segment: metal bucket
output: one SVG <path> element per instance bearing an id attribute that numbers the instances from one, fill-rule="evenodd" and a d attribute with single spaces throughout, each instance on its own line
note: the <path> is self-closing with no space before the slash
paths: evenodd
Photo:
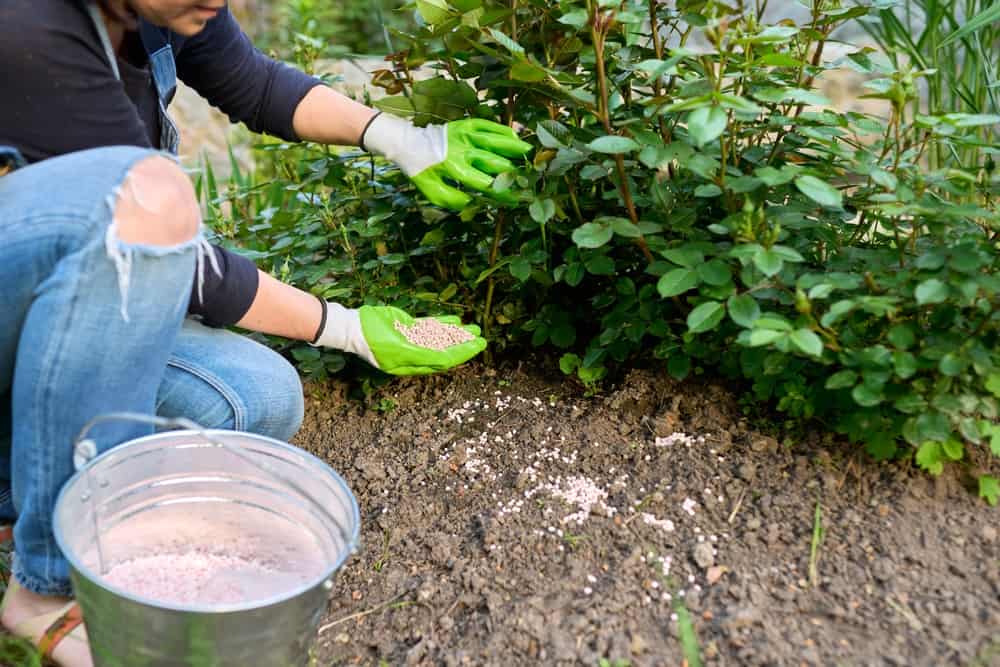
<path id="1" fill-rule="evenodd" d="M 309 653 L 332 586 L 332 576 L 357 545 L 360 520 L 356 500 L 342 478 L 319 459 L 286 443 L 247 433 L 187 430 L 162 433 L 125 442 L 88 463 L 65 485 L 57 501 L 54 523 L 55 538 L 70 564 L 71 580 L 86 623 L 95 667 L 251 667 L 302 667 L 309 664 Z M 276 576 L 253 581 L 257 597 L 223 603 L 172 603 L 135 594 L 107 581 L 113 564 L 133 562 L 154 553 L 167 553 L 193 545 L 205 552 L 225 554 L 239 549 L 273 566 Z"/>

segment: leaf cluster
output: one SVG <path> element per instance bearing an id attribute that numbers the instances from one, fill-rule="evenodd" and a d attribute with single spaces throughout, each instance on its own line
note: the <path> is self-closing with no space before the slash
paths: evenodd
<path id="1" fill-rule="evenodd" d="M 518 173 L 497 177 L 492 190 L 458 214 L 427 208 L 393 167 L 362 154 L 270 145 L 270 167 L 222 197 L 234 214 L 218 216 L 216 228 L 286 277 L 320 294 L 354 304 L 382 302 L 421 312 L 450 311 L 481 323 L 495 350 L 543 347 L 564 355 L 562 367 L 593 387 L 609 370 L 626 364 L 659 363 L 675 378 L 706 370 L 744 380 L 752 396 L 799 420 L 818 418 L 880 459 L 910 457 L 933 474 L 953 460 L 969 467 L 990 502 L 997 500 L 997 481 L 986 472 L 1000 453 L 998 327 L 998 180 L 980 131 L 1000 121 L 998 116 L 967 111 L 911 112 L 926 72 L 861 49 L 831 63 L 821 55 L 834 29 L 851 20 L 881 21 L 879 9 L 814 0 L 809 22 L 764 25 L 761 8 L 705 0 L 653 1 L 417 0 L 424 26 L 394 35 L 403 46 L 373 80 L 391 94 L 375 103 L 424 124 L 474 116 L 511 124 L 537 148 Z M 869 96 L 885 103 L 884 115 L 835 111 L 816 88 L 826 72 L 846 67 L 866 74 Z M 926 156 L 961 152 L 961 164 L 931 168 Z"/>

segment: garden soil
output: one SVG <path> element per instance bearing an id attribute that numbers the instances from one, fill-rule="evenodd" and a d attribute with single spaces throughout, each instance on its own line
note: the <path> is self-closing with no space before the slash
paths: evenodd
<path id="1" fill-rule="evenodd" d="M 1000 665 L 1000 512 L 971 495 L 957 472 L 934 480 L 906 465 L 875 465 L 847 444 L 826 436 L 780 442 L 747 422 L 731 392 L 712 384 L 674 382 L 655 372 L 635 371 L 606 393 L 589 397 L 555 372 L 527 364 L 495 371 L 472 365 L 447 375 L 396 380 L 369 398 L 369 407 L 348 398 L 343 384 L 310 387 L 305 425 L 295 442 L 319 455 L 342 473 L 359 499 L 363 544 L 338 575 L 317 645 L 318 665 L 545 665 L 684 666 L 679 619 L 691 618 L 704 665 Z M 823 536 L 813 550 L 818 505 Z"/>

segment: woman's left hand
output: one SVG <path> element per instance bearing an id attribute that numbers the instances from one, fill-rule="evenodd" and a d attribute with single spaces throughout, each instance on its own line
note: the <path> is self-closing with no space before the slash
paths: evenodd
<path id="1" fill-rule="evenodd" d="M 531 145 L 519 139 L 513 128 L 483 119 L 467 119 L 450 122 L 446 124 L 417 127 L 407 120 L 380 113 L 371 121 L 362 138 L 362 146 L 366 149 L 380 154 L 395 162 L 433 204 L 456 210 L 464 208 L 471 199 L 469 195 L 446 182 L 446 179 L 478 191 L 487 191 L 496 175 L 514 170 L 515 166 L 509 158 L 521 158 L 531 149 Z"/>

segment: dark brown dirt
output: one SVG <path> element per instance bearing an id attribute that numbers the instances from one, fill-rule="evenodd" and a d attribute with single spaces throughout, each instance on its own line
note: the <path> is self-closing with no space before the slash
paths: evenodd
<path id="1" fill-rule="evenodd" d="M 609 394 L 587 398 L 572 386 L 538 370 L 489 371 L 473 365 L 446 376 L 397 380 L 371 401 L 381 412 L 344 398 L 344 386 L 313 387 L 298 444 L 322 456 L 344 475 L 358 497 L 363 520 L 363 546 L 339 574 L 318 644 L 319 665 L 600 665 L 683 665 L 676 606 L 690 609 L 705 665 L 1000 665 L 1000 512 L 975 499 L 952 476 L 933 480 L 904 466 L 872 464 L 830 438 L 784 445 L 746 423 L 730 393 L 717 386 L 674 383 L 652 372 L 635 372 Z M 589 511 L 575 504 L 558 497 L 574 484 L 599 494 Z M 810 575 L 810 554 L 817 501 L 824 530 L 814 579 Z"/>

